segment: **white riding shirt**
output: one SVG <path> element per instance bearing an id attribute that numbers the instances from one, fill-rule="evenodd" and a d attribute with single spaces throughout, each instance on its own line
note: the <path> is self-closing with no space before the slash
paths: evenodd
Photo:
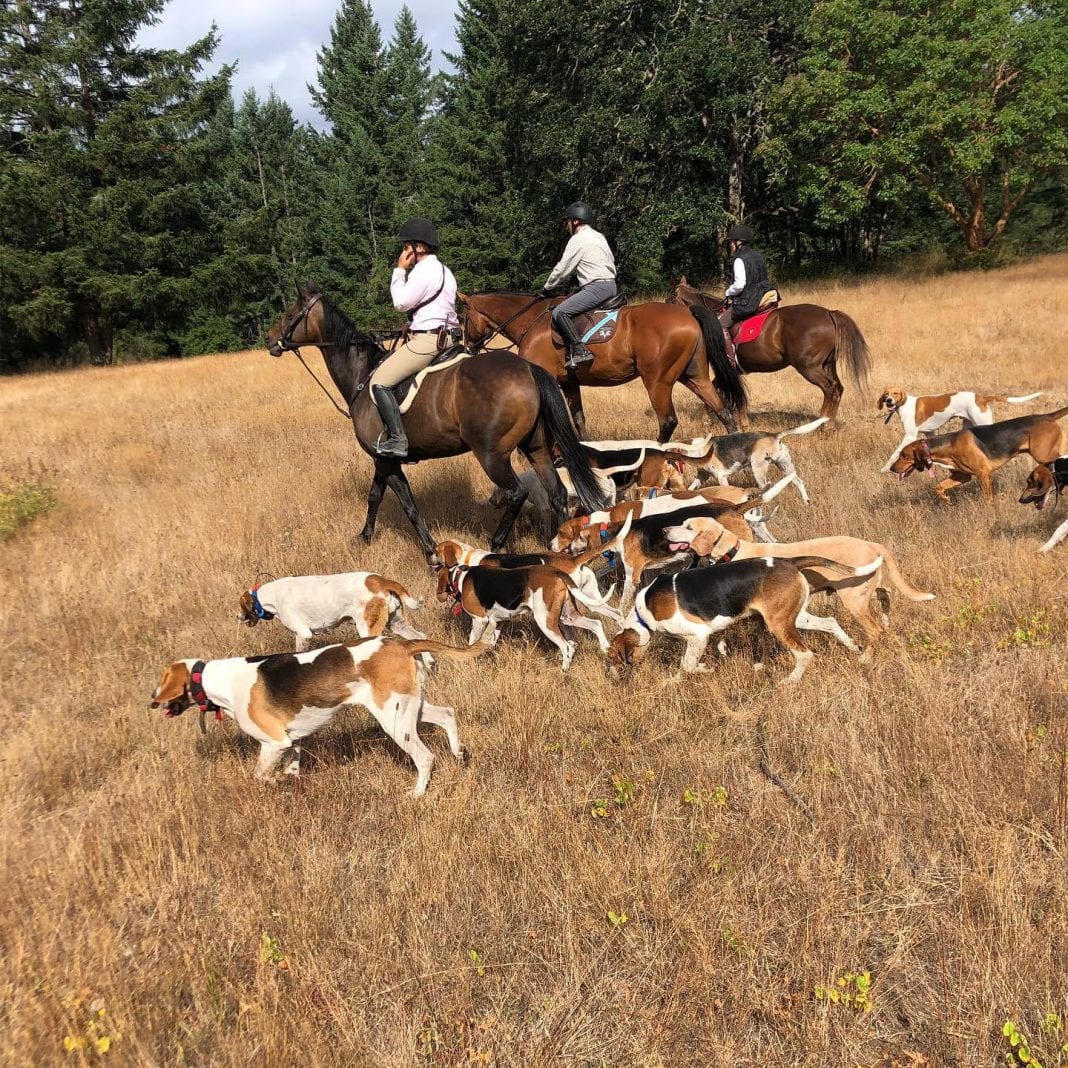
<path id="1" fill-rule="evenodd" d="M 454 275 L 434 254 L 426 256 L 408 271 L 398 267 L 393 270 L 390 287 L 393 304 L 398 310 L 406 312 L 417 307 L 410 325 L 412 330 L 432 330 L 441 327 L 455 328 L 460 324 L 455 309 L 457 285 Z"/>
<path id="2" fill-rule="evenodd" d="M 741 257 L 736 257 L 733 263 L 733 284 L 725 290 L 725 297 L 732 297 L 742 292 L 746 284 L 746 273 L 744 263 Z"/>

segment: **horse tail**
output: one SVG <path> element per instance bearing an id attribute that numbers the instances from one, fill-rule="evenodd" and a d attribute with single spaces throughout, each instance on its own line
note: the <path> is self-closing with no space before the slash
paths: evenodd
<path id="1" fill-rule="evenodd" d="M 748 402 L 747 391 L 738 369 L 727 356 L 726 348 L 721 325 L 713 312 L 703 306 L 693 305 L 688 308 L 700 326 L 710 366 L 713 372 L 714 386 L 721 396 L 728 409 L 734 412 L 746 410 Z"/>
<path id="2" fill-rule="evenodd" d="M 862 395 L 866 395 L 868 391 L 868 376 L 871 369 L 871 356 L 867 343 L 857 325 L 848 314 L 841 311 L 833 310 L 828 312 L 834 327 L 834 351 L 836 356 L 842 359 L 855 386 Z"/>
<path id="3" fill-rule="evenodd" d="M 539 392 L 540 406 L 539 418 L 542 422 L 550 445 L 556 444 L 563 456 L 564 466 L 571 478 L 575 492 L 584 509 L 589 512 L 601 509 L 606 503 L 605 497 L 574 429 L 560 389 L 553 377 L 540 366 L 528 364 Z"/>

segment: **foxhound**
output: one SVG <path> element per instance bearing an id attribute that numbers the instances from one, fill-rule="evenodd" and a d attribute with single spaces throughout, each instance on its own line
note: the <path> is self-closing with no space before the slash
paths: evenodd
<path id="1" fill-rule="evenodd" d="M 313 634 L 335 628 L 343 623 L 353 622 L 361 638 L 378 636 L 389 628 L 402 637 L 421 640 L 425 635 L 411 627 L 404 619 L 403 610 L 419 610 L 424 603 L 412 597 L 400 583 L 368 571 L 318 576 L 284 577 L 255 586 L 241 593 L 237 620 L 250 627 L 275 618 L 294 634 L 296 652 L 307 649 Z"/>
<path id="2" fill-rule="evenodd" d="M 811 503 L 806 487 L 797 473 L 790 452 L 782 440 L 786 436 L 808 435 L 829 421 L 827 417 L 821 417 L 806 424 L 777 433 L 767 432 L 740 432 L 710 439 L 694 439 L 694 447 L 705 441 L 709 444 L 708 455 L 701 461 L 694 460 L 698 473 L 714 477 L 721 486 L 727 485 L 730 476 L 747 468 L 751 470 L 758 487 L 762 490 L 769 484 L 769 469 L 773 464 L 786 476 L 795 475 L 794 483 L 804 502 Z"/>
<path id="3" fill-rule="evenodd" d="M 1027 416 L 915 441 L 906 445 L 889 469 L 903 480 L 915 471 L 929 470 L 934 478 L 933 465 L 940 465 L 949 469 L 948 476 L 936 484 L 935 489 L 941 499 L 947 500 L 949 491 L 977 478 L 987 501 L 993 500 L 992 473 L 1017 455 L 1028 453 L 1039 463 L 1049 463 L 1065 451 L 1065 435 L 1057 421 L 1068 414 L 1068 406 L 1051 413 Z"/>
<path id="4" fill-rule="evenodd" d="M 918 439 L 921 433 L 932 433 L 953 418 L 959 418 L 974 426 L 990 425 L 995 420 L 990 405 L 999 402 L 1022 404 L 1042 396 L 1042 391 L 1019 397 L 1009 397 L 1001 395 L 980 395 L 969 391 L 933 396 L 909 395 L 899 388 L 888 387 L 881 394 L 877 404 L 877 412 L 886 409 L 885 423 L 889 423 L 895 414 L 899 416 L 903 430 L 903 438 L 882 469 L 883 474 L 889 472 L 905 445 Z"/>
<path id="5" fill-rule="evenodd" d="M 500 623 L 527 612 L 531 613 L 539 629 L 560 651 L 563 671 L 569 670 L 577 644 L 563 634 L 561 624 L 592 631 L 603 651 L 607 651 L 609 644 L 600 621 L 583 615 L 579 604 L 593 609 L 605 606 L 608 598 L 592 598 L 583 593 L 569 577 L 551 567 L 540 566 L 505 569 L 497 567 L 457 565 L 450 569 L 441 568 L 438 577 L 438 599 L 445 603 L 452 602 L 456 611 L 466 613 L 472 620 L 469 640 L 473 644 L 481 640 L 495 645 Z"/>
<path id="6" fill-rule="evenodd" d="M 834 618 L 813 616 L 807 610 L 811 587 L 799 568 L 820 566 L 860 576 L 878 568 L 880 561 L 865 568 L 848 569 L 820 557 L 802 557 L 792 561 L 767 559 L 725 564 L 661 576 L 640 591 L 620 633 L 613 640 L 608 658 L 613 668 L 638 662 L 656 631 L 682 638 L 687 643 L 680 667 L 688 673 L 709 671 L 700 663 L 712 635 L 751 615 L 760 615 L 770 633 L 794 655 L 795 668 L 786 681 L 795 683 L 802 677 L 813 655 L 801 638 L 798 629 L 826 632 L 852 652 L 860 652 Z"/>
<path id="7" fill-rule="evenodd" d="M 744 561 L 750 559 L 785 559 L 800 567 L 796 559 L 813 556 L 834 562 L 839 568 L 805 567 L 805 574 L 814 592 L 833 591 L 864 631 L 869 643 L 866 659 L 874 642 L 881 637 L 888 625 L 889 592 L 882 575 L 882 565 L 896 588 L 912 602 L 932 601 L 936 595 L 914 589 L 903 576 L 892 552 L 882 544 L 849 537 L 837 536 L 816 538 L 799 542 L 758 545 L 740 540 L 721 524 L 712 519 L 694 517 L 666 530 L 666 536 L 674 549 L 687 549 L 714 562 L 723 560 Z M 851 573 L 843 574 L 842 568 L 867 567 L 876 561 L 881 563 L 861 582 Z M 881 621 L 872 616 L 870 600 L 873 593 L 878 596 L 882 608 Z"/>
<path id="8" fill-rule="evenodd" d="M 1034 504 L 1037 510 L 1043 510 L 1049 502 L 1050 495 L 1054 494 L 1054 504 L 1058 503 L 1062 493 L 1068 486 L 1068 455 L 1058 457 L 1047 463 L 1040 464 L 1029 474 L 1024 491 L 1019 500 L 1021 504 Z M 1044 553 L 1050 551 L 1068 536 L 1068 519 L 1054 531 L 1050 539 L 1038 550 Z"/>
<path id="9" fill-rule="evenodd" d="M 615 550 L 630 529 L 632 517 L 628 516 L 621 528 L 606 542 L 577 555 L 565 553 L 548 552 L 524 554 L 504 554 L 476 548 L 451 538 L 438 543 L 431 559 L 431 568 L 450 570 L 458 566 L 468 567 L 479 566 L 509 569 L 539 566 L 549 566 L 567 576 L 588 599 L 587 606 L 592 611 L 618 622 L 622 619 L 620 613 L 608 604 L 599 605 L 600 595 L 597 575 L 590 565 L 603 557 L 611 559 Z M 610 597 L 615 586 L 609 588 L 605 596 Z"/>
<path id="10" fill-rule="evenodd" d="M 453 708 L 424 702 L 422 654 L 467 659 L 488 651 L 488 644 L 459 649 L 433 640 L 410 640 L 390 637 L 366 639 L 356 644 L 327 646 L 313 651 L 212 660 L 182 659 L 169 664 L 152 694 L 150 708 L 164 707 L 167 718 L 180 715 L 194 703 L 200 708 L 202 726 L 206 712 L 229 715 L 244 733 L 261 743 L 255 778 L 271 780 L 282 761 L 287 775 L 299 775 L 300 741 L 330 722 L 345 705 L 358 704 L 370 710 L 385 731 L 415 763 L 419 775 L 411 796 L 420 797 L 427 788 L 434 757 L 418 737 L 417 727 L 421 720 L 444 728 L 454 757 L 464 758 Z"/>
<path id="11" fill-rule="evenodd" d="M 570 519 L 561 524 L 549 545 L 554 552 L 581 551 L 588 547 L 590 529 L 603 529 L 614 524 L 621 524 L 629 514 L 637 519 L 704 504 L 726 504 L 751 510 L 775 498 L 796 476 L 790 475 L 756 496 L 738 487 L 706 487 L 698 490 L 656 495 L 650 487 L 650 494 L 639 500 L 621 502 L 609 508 Z M 773 541 L 766 530 L 757 535 Z"/>

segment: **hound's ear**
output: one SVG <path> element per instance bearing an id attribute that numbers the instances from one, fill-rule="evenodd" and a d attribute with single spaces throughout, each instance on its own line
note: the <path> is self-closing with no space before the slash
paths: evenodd
<path id="1" fill-rule="evenodd" d="M 162 704 L 177 700 L 186 690 L 190 681 L 190 671 L 188 665 L 183 661 L 176 661 L 164 669 L 160 682 L 152 696 L 153 703 Z"/>
<path id="2" fill-rule="evenodd" d="M 692 550 L 699 556 L 706 556 L 711 549 L 713 542 L 711 535 L 703 531 L 695 535 L 691 541 L 690 545 Z"/>

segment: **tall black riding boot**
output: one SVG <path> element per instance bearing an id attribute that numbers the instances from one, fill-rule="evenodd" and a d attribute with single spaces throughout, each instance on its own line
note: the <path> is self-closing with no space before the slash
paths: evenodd
<path id="1" fill-rule="evenodd" d="M 379 443 L 376 448 L 377 455 L 384 457 L 405 458 L 408 452 L 408 443 L 396 398 L 391 388 L 375 385 L 372 389 L 372 394 L 380 415 L 389 435 L 387 439 Z"/>
<path id="2" fill-rule="evenodd" d="M 565 368 L 573 371 L 594 361 L 594 354 L 583 343 L 578 335 L 573 322 L 569 316 L 561 313 L 555 321 L 556 326 L 564 338 L 568 350 L 565 360 Z"/>
<path id="3" fill-rule="evenodd" d="M 728 306 L 718 317 L 722 329 L 727 357 L 735 366 L 740 368 L 737 355 L 737 350 L 731 334 L 731 327 L 733 320 L 732 310 Z"/>

